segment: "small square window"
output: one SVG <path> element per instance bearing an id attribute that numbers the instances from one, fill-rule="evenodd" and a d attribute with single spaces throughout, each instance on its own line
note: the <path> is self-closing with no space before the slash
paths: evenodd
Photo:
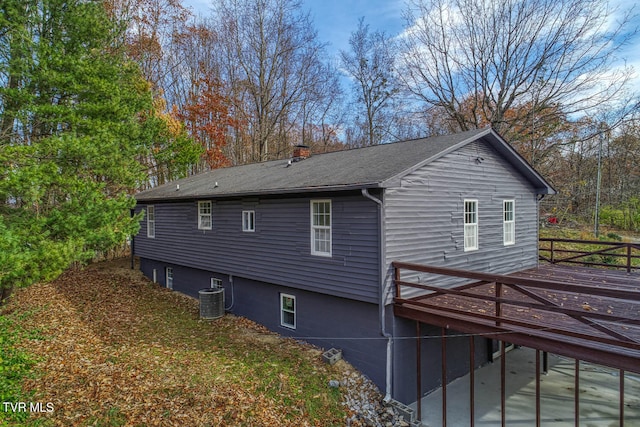
<path id="1" fill-rule="evenodd" d="M 210 287 L 213 289 L 219 289 L 223 287 L 223 282 L 221 279 L 212 277 L 210 279 Z"/>
<path id="2" fill-rule="evenodd" d="M 243 232 L 255 232 L 255 211 L 243 211 L 242 214 L 242 228 Z"/>
<path id="3" fill-rule="evenodd" d="M 295 329 L 296 327 L 296 300 L 295 296 L 284 294 L 280 294 L 281 310 L 281 325 L 288 328 Z"/>
<path id="4" fill-rule="evenodd" d="M 198 204 L 198 229 L 207 230 L 212 230 L 212 206 L 211 201 L 199 201 Z"/>

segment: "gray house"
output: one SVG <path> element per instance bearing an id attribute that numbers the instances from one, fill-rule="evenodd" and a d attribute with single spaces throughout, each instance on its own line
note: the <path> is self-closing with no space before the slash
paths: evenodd
<path id="1" fill-rule="evenodd" d="M 393 287 L 390 265 L 393 260 L 505 274 L 537 265 L 538 203 L 543 195 L 555 193 L 549 184 L 490 127 L 447 136 L 420 139 L 312 156 L 299 146 L 291 160 L 280 160 L 209 171 L 137 194 L 137 211 L 146 211 L 140 232 L 133 243 L 143 274 L 162 285 L 196 297 L 199 290 L 215 283 L 224 286 L 227 311 L 248 317 L 285 336 L 294 337 L 327 348 L 341 348 L 343 357 L 371 378 L 389 397 L 408 404 L 415 400 L 415 342 L 405 338 L 415 336 L 415 323 L 392 315 Z M 476 347 L 478 365 L 490 357 L 491 342 L 485 340 Z M 425 391 L 438 387 L 438 373 L 429 378 L 428 372 L 422 382 Z M 437 350 L 437 339 L 422 353 L 426 367 Z M 469 369 L 462 362 L 449 364 L 453 375 Z"/>

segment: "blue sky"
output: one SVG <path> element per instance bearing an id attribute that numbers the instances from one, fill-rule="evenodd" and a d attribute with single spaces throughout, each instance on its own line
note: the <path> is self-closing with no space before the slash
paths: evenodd
<path id="1" fill-rule="evenodd" d="M 405 5 L 405 0 L 302 0 L 302 9 L 309 12 L 318 32 L 318 37 L 321 42 L 329 43 L 327 49 L 330 55 L 336 58 L 340 50 L 349 50 L 348 41 L 351 33 L 357 28 L 358 20 L 363 16 L 372 31 L 381 30 L 390 35 L 397 35 L 402 29 L 404 21 L 402 15 Z M 195 14 L 201 13 L 207 15 L 213 0 L 183 0 L 184 5 L 191 8 Z"/>
<path id="2" fill-rule="evenodd" d="M 337 55 L 340 50 L 349 50 L 348 42 L 351 32 L 356 30 L 359 18 L 363 17 L 372 31 L 380 30 L 385 32 L 389 35 L 396 35 L 401 31 L 404 23 L 402 16 L 405 0 L 308 0 L 303 2 L 303 7 L 309 10 L 318 31 L 319 39 L 324 42 L 330 43 L 328 49 L 331 54 Z"/>
<path id="3" fill-rule="evenodd" d="M 403 13 L 406 7 L 406 0 L 302 0 L 303 10 L 309 11 L 318 32 L 318 37 L 321 42 L 328 43 L 327 50 L 332 59 L 338 59 L 339 51 L 349 49 L 348 41 L 351 33 L 357 28 L 359 18 L 363 16 L 372 31 L 381 30 L 392 36 L 401 32 L 404 25 Z M 640 92 L 640 37 L 638 37 L 633 45 L 627 46 L 618 63 L 633 66 L 635 70 L 634 89 Z M 216 0 L 183 0 L 184 5 L 191 8 L 195 14 L 208 15 L 212 4 Z M 629 7 L 626 0 L 611 0 L 611 3 Z M 640 29 L 640 14 L 633 23 Z"/>

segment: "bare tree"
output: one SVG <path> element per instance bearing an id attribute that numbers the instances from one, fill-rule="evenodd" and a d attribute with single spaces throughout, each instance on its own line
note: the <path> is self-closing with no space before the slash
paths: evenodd
<path id="1" fill-rule="evenodd" d="M 318 69 L 314 84 L 306 91 L 301 107 L 299 120 L 301 131 L 300 141 L 305 145 L 311 146 L 314 151 L 325 152 L 335 150 L 340 144 L 337 138 L 338 127 L 343 124 L 344 116 L 343 92 L 340 83 L 339 72 L 330 64 L 326 64 Z"/>
<path id="2" fill-rule="evenodd" d="M 435 108 L 448 117 L 452 130 L 463 130 L 490 125 L 514 142 L 548 137 L 559 130 L 547 122 L 558 122 L 558 113 L 566 117 L 591 113 L 600 107 L 626 115 L 633 97 L 625 93 L 631 74 L 631 68 L 613 67 L 622 49 L 635 35 L 635 30 L 627 30 L 632 11 L 614 10 L 603 0 L 412 0 L 406 13 L 407 27 L 402 39 L 402 76 L 405 87 L 429 108 Z M 542 128 L 551 133 L 539 135 Z"/>
<path id="3" fill-rule="evenodd" d="M 226 53 L 226 76 L 235 89 L 234 98 L 243 104 L 237 109 L 243 116 L 241 120 L 249 137 L 252 151 L 249 161 L 262 161 L 287 155 L 291 143 L 289 136 L 301 114 L 301 109 L 307 94 L 312 90 L 326 70 L 322 64 L 323 45 L 318 42 L 316 32 L 308 15 L 301 12 L 299 2 L 295 0 L 221 0 L 215 4 L 216 18 L 220 34 L 225 34 L 221 47 Z"/>
<path id="4" fill-rule="evenodd" d="M 354 89 L 356 101 L 364 118 L 359 120 L 364 128 L 365 141 L 363 145 L 377 145 L 390 136 L 389 131 L 392 119 L 392 99 L 398 92 L 394 69 L 394 44 L 392 39 L 383 32 L 378 31 L 370 32 L 369 25 L 364 24 L 364 18 L 360 18 L 357 30 L 351 34 L 349 41 L 351 51 L 341 51 L 340 55 L 342 65 L 354 82 Z"/>

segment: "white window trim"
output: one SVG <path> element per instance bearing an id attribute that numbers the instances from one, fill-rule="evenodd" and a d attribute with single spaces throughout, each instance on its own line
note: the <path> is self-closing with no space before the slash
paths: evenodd
<path id="1" fill-rule="evenodd" d="M 149 205 L 146 210 L 147 226 L 147 237 L 150 238 L 155 238 L 155 206 L 151 205 Z"/>
<path id="2" fill-rule="evenodd" d="M 292 295 L 288 294 L 280 293 L 280 325 L 287 328 L 292 329 L 296 329 L 297 321 L 297 316 L 296 312 L 297 310 L 297 306 L 296 297 Z M 284 302 L 284 298 L 289 298 L 293 300 L 293 311 L 285 309 L 283 302 Z M 285 313 L 289 313 L 293 314 L 293 324 L 289 324 L 285 322 L 284 315 Z"/>
<path id="3" fill-rule="evenodd" d="M 203 230 L 212 230 L 212 201 L 198 201 L 198 229 Z M 208 205 L 209 213 L 202 213 L 202 209 Z M 208 225 L 204 225 L 204 218 L 208 218 Z"/>
<path id="4" fill-rule="evenodd" d="M 515 199 L 504 199 L 503 202 L 503 244 L 506 246 L 515 244 L 515 239 L 516 235 L 515 230 Z M 507 203 L 511 203 L 511 207 L 512 219 L 507 221 L 505 217 L 506 211 L 506 207 Z"/>
<path id="5" fill-rule="evenodd" d="M 463 206 L 464 247 L 464 251 L 471 251 L 479 249 L 479 216 L 478 211 L 479 211 L 477 199 L 464 199 Z M 466 208 L 468 203 L 475 203 L 475 222 L 467 223 L 467 212 Z M 467 243 L 470 239 L 472 237 L 474 245 L 467 245 Z"/>
<path id="6" fill-rule="evenodd" d="M 166 267 L 165 270 L 165 284 L 166 288 L 173 290 L 173 277 L 174 279 L 173 273 L 173 269 L 170 267 Z"/>
<path id="7" fill-rule="evenodd" d="M 332 257 L 332 226 L 333 222 L 332 207 L 332 201 L 329 199 L 320 199 L 316 200 L 310 200 L 310 226 L 311 242 L 310 240 L 311 248 L 311 254 L 317 256 Z M 329 226 L 318 226 L 314 225 L 314 204 L 318 203 L 329 203 Z M 316 241 L 315 236 L 315 230 L 328 230 L 329 234 L 329 251 L 317 251 L 315 248 Z"/>
<path id="8" fill-rule="evenodd" d="M 242 212 L 242 231 L 245 232 L 255 232 L 255 211 L 253 210 L 245 210 L 243 211 Z"/>

